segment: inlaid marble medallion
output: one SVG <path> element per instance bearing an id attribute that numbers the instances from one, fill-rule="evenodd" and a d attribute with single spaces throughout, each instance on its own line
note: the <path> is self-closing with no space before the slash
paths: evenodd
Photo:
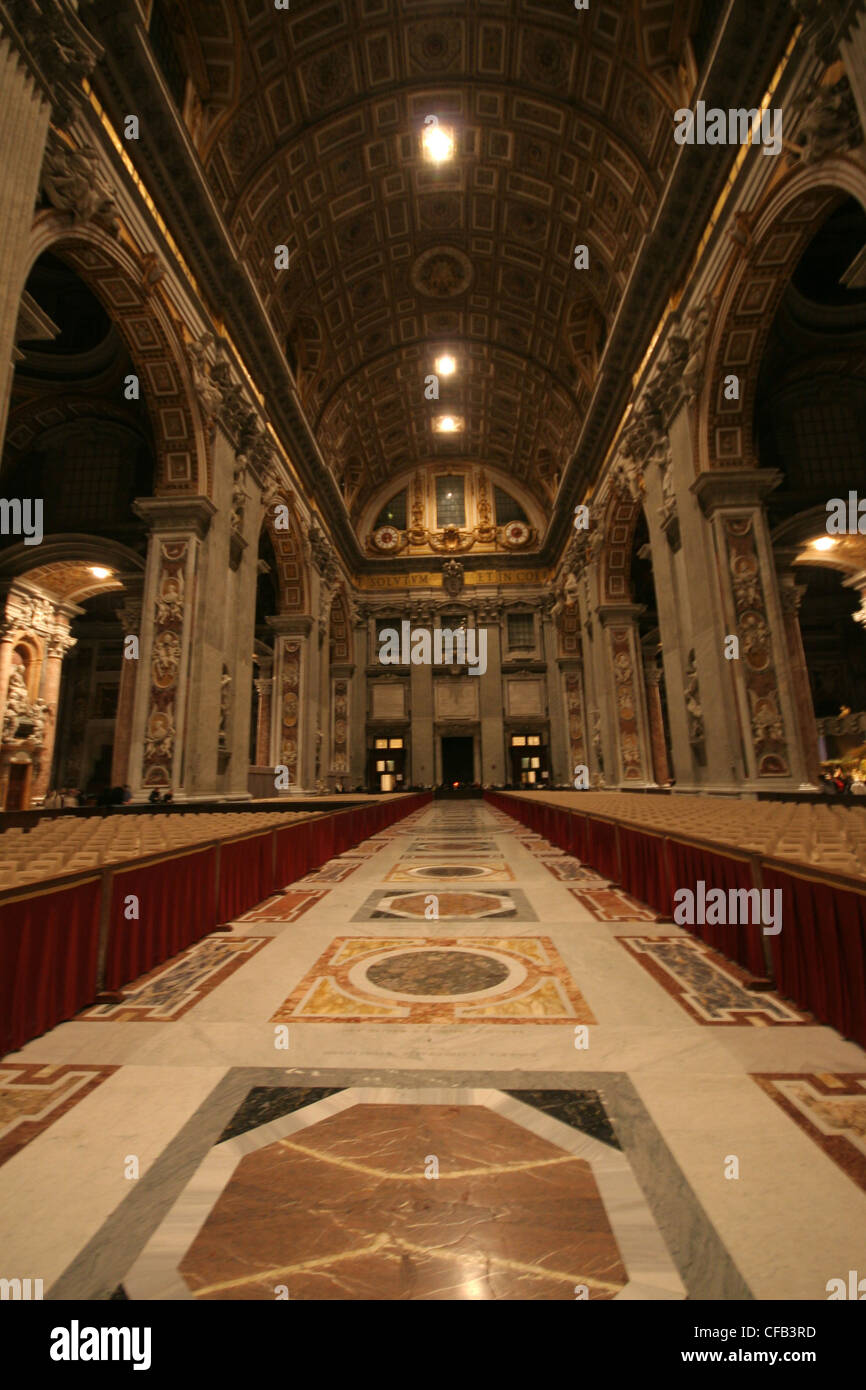
<path id="1" fill-rule="evenodd" d="M 385 876 L 385 881 L 402 882 L 416 882 L 420 880 L 440 882 L 500 882 L 513 881 L 514 875 L 504 861 L 492 859 L 488 862 L 468 864 L 455 862 L 451 863 L 436 863 L 434 859 L 420 864 L 408 864 L 403 861 L 399 862 Z"/>
<path id="2" fill-rule="evenodd" d="M 414 841 L 409 847 L 408 854 L 430 853 L 437 854 L 455 853 L 472 857 L 480 853 L 497 852 L 493 841 L 486 839 L 461 839 L 450 836 L 430 836 Z"/>
<path id="3" fill-rule="evenodd" d="M 419 891 L 384 891 L 380 889 L 370 895 L 350 920 L 354 922 L 388 919 L 423 922 L 434 919 L 440 922 L 486 920 L 537 921 L 537 915 L 530 907 L 525 893 L 518 889 L 487 890 L 450 888 L 431 883 Z"/>
<path id="4" fill-rule="evenodd" d="M 349 937 L 335 939 L 273 1016 L 271 1022 L 308 1021 L 356 1021 L 441 1023 L 478 1022 L 546 1022 L 568 1019 L 583 1023 L 596 1022 L 549 937 L 416 939 Z"/>
<path id="5" fill-rule="evenodd" d="M 703 942 L 687 936 L 618 936 L 619 942 L 698 1023 L 719 1026 L 752 1026 L 803 1025 L 815 1022 L 811 1017 L 799 1012 L 772 993 L 748 991 L 744 986 L 750 977 L 735 964 L 723 959 Z"/>

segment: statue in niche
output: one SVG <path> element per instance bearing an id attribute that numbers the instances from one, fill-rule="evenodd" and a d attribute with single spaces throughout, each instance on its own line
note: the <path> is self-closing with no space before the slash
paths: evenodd
<path id="1" fill-rule="evenodd" d="M 234 481 L 232 495 L 231 518 L 231 530 L 239 534 L 243 531 L 245 504 L 247 495 L 244 486 L 246 475 L 246 470 L 242 463 L 234 472 Z M 242 456 L 238 455 L 239 464 Z"/>
<path id="2" fill-rule="evenodd" d="M 707 338 L 710 321 L 710 304 L 705 301 L 690 315 L 686 330 L 689 353 L 686 363 L 682 370 L 682 383 L 689 401 L 694 401 L 699 393 L 703 379 L 707 347 Z"/>
<path id="3" fill-rule="evenodd" d="M 33 703 L 29 715 L 32 726 L 30 738 L 36 746 L 41 747 L 44 742 L 51 709 L 47 702 L 40 698 Z"/>
<path id="4" fill-rule="evenodd" d="M 688 720 L 689 740 L 692 744 L 703 743 L 705 737 L 704 722 L 696 664 L 695 650 L 691 649 L 689 653 L 689 661 L 686 673 L 686 684 L 684 688 L 684 694 Z"/>
<path id="5" fill-rule="evenodd" d="M 29 699 L 25 677 L 20 667 L 13 667 L 10 675 L 3 723 L 2 736 L 4 742 L 16 738 L 19 725 L 23 721 L 29 707 Z"/>
<path id="6" fill-rule="evenodd" d="M 452 599 L 460 594 L 464 586 L 464 568 L 462 562 L 452 559 L 443 564 L 442 576 L 443 586 L 447 595 Z"/>
<path id="7" fill-rule="evenodd" d="M 221 678 L 220 701 L 219 748 L 226 749 L 228 744 L 228 722 L 231 694 L 232 679 L 224 665 Z"/>

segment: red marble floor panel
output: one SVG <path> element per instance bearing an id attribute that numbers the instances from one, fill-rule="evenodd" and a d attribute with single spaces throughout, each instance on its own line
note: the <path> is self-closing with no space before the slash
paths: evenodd
<path id="1" fill-rule="evenodd" d="M 296 920 L 323 898 L 330 890 L 323 889 L 313 891 L 289 890 L 275 896 L 256 906 L 237 920 L 241 922 L 250 922 L 276 920 L 289 922 Z"/>
<path id="2" fill-rule="evenodd" d="M 632 898 L 621 889 L 607 888 L 594 890 L 587 888 L 571 888 L 570 890 L 583 907 L 587 909 L 596 920 L 604 922 L 658 921 L 659 917 L 652 909 Z"/>
<path id="3" fill-rule="evenodd" d="M 574 1300 L 576 1286 L 586 1285 L 590 1300 L 612 1299 L 629 1279 L 589 1164 L 482 1106 L 360 1104 L 243 1157 L 178 1267 L 195 1298 L 211 1300 L 273 1300 L 283 1288 L 291 1300 Z"/>

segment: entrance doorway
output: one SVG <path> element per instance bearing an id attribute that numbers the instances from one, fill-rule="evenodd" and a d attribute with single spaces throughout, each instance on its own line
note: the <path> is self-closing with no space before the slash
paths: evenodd
<path id="1" fill-rule="evenodd" d="M 441 741 L 442 747 L 442 780 L 444 785 L 451 786 L 458 784 L 471 785 L 474 780 L 474 741 L 472 736 L 443 736 Z"/>
<path id="2" fill-rule="evenodd" d="M 406 753 L 403 737 L 394 737 L 388 736 L 374 739 L 374 746 L 370 751 L 368 763 L 368 787 L 377 792 L 399 791 L 404 789 Z"/>
<path id="3" fill-rule="evenodd" d="M 549 779 L 548 751 L 539 734 L 512 735 L 510 748 L 512 785 L 517 787 L 542 785 Z"/>

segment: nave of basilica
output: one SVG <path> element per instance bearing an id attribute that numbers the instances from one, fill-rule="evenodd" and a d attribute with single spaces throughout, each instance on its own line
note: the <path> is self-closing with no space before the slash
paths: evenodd
<path id="1" fill-rule="evenodd" d="M 69 1301 L 355 1300 L 819 1301 L 866 1297 L 866 7 L 862 0 L 536 0 L 298 0 L 0 0 L 0 1183 L 0 1294 Z"/>

